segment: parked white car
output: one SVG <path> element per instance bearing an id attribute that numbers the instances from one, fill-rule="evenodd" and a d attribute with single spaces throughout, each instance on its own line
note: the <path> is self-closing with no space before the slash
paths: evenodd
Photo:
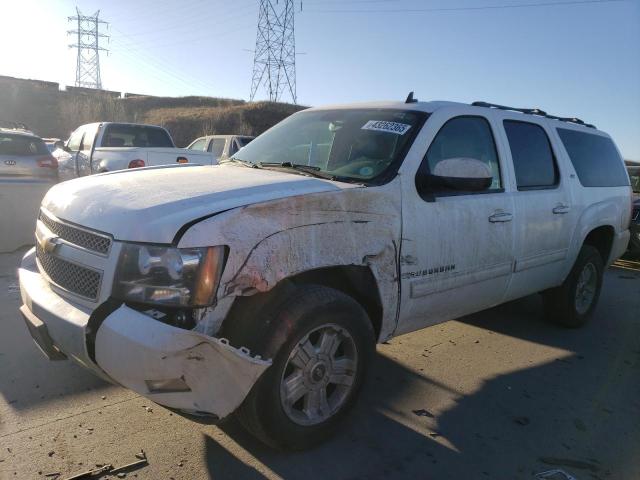
<path id="1" fill-rule="evenodd" d="M 232 156 L 245 146 L 252 141 L 255 137 L 251 136 L 237 135 L 211 135 L 209 136 L 199 137 L 185 148 L 192 150 L 210 152 L 217 161 L 223 160 Z"/>
<path id="2" fill-rule="evenodd" d="M 178 163 L 195 163 L 205 165 L 216 164 L 215 160 L 208 154 L 186 149 L 176 148 L 172 139 L 167 130 L 158 126 L 127 123 L 104 122 L 84 125 L 75 130 L 62 148 L 54 152 L 60 166 L 60 174 L 61 180 L 122 169 Z"/>
<path id="3" fill-rule="evenodd" d="M 235 412 L 245 427 L 267 444 L 285 448 L 304 448 L 328 436 L 341 422 L 356 398 L 377 342 L 537 292 L 543 292 L 548 318 L 570 328 L 584 324 L 596 307 L 606 266 L 625 252 L 629 237 L 631 190 L 620 154 L 608 135 L 577 120 L 551 117 L 538 110 L 520 110 L 481 103 L 414 102 L 410 95 L 406 103 L 377 103 L 308 109 L 292 115 L 250 143 L 230 159 L 215 167 L 177 166 L 105 174 L 58 184 L 44 198 L 36 228 L 37 246 L 26 254 L 19 270 L 23 316 L 36 343 L 51 359 L 72 358 L 97 374 L 177 411 L 222 419 Z"/>

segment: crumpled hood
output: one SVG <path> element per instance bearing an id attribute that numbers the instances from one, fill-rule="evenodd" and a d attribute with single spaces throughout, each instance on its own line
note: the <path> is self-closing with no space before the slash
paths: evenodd
<path id="1" fill-rule="evenodd" d="M 213 166 L 181 166 L 177 165 L 126 170 L 80 178 L 58 184 L 49 190 L 42 203 L 47 210 L 59 218 L 82 226 L 111 234 L 117 240 L 157 243 L 171 243 L 182 226 L 195 220 L 237 207 L 297 195 L 334 191 L 357 186 L 287 173 L 231 165 Z"/>

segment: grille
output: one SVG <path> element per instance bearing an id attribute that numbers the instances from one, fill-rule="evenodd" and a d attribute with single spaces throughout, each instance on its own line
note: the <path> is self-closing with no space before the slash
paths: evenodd
<path id="1" fill-rule="evenodd" d="M 102 274 L 97 271 L 77 265 L 47 253 L 38 245 L 36 247 L 36 255 L 42 269 L 53 282 L 64 289 L 89 299 L 96 300 L 98 296 Z"/>
<path id="2" fill-rule="evenodd" d="M 46 225 L 48 229 L 61 238 L 73 244 L 104 255 L 108 254 L 111 244 L 111 239 L 107 237 L 89 232 L 75 227 L 52 220 L 45 214 L 40 211 L 39 219 Z"/>

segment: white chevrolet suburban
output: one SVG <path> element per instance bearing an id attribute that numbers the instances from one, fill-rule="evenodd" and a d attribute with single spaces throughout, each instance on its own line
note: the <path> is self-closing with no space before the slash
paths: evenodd
<path id="1" fill-rule="evenodd" d="M 552 117 L 539 110 L 517 109 L 484 103 L 415 102 L 411 94 L 407 101 L 305 109 L 279 123 L 218 166 L 167 166 L 108 173 L 62 183 L 52 188 L 43 200 L 36 228 L 37 246 L 24 256 L 19 270 L 23 317 L 38 346 L 51 359 L 71 358 L 93 372 L 178 412 L 222 419 L 235 412 L 244 426 L 263 441 L 279 448 L 304 448 L 326 437 L 344 418 L 362 383 L 377 342 L 538 292 L 544 296 L 547 317 L 566 327 L 582 326 L 596 307 L 605 268 L 625 251 L 629 238 L 631 189 L 621 156 L 608 135 L 577 119 Z"/>

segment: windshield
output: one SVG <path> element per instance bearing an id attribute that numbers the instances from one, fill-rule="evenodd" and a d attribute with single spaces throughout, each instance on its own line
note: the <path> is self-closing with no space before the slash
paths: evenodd
<path id="1" fill-rule="evenodd" d="M 398 166 L 425 119 L 428 114 L 420 112 L 386 109 L 341 109 L 337 110 L 305 111 L 292 115 L 248 144 L 232 158 L 258 164 L 262 163 L 304 165 L 337 177 L 359 181 L 369 181 L 380 176 L 393 166 Z"/>
<path id="2" fill-rule="evenodd" d="M 634 193 L 640 193 L 640 167 L 636 168 L 629 168 L 629 175 L 632 188 Z"/>
<path id="3" fill-rule="evenodd" d="M 0 133 L 0 155 L 24 156 L 45 155 L 49 153 L 48 149 L 42 140 L 36 137 L 29 136 Z"/>

